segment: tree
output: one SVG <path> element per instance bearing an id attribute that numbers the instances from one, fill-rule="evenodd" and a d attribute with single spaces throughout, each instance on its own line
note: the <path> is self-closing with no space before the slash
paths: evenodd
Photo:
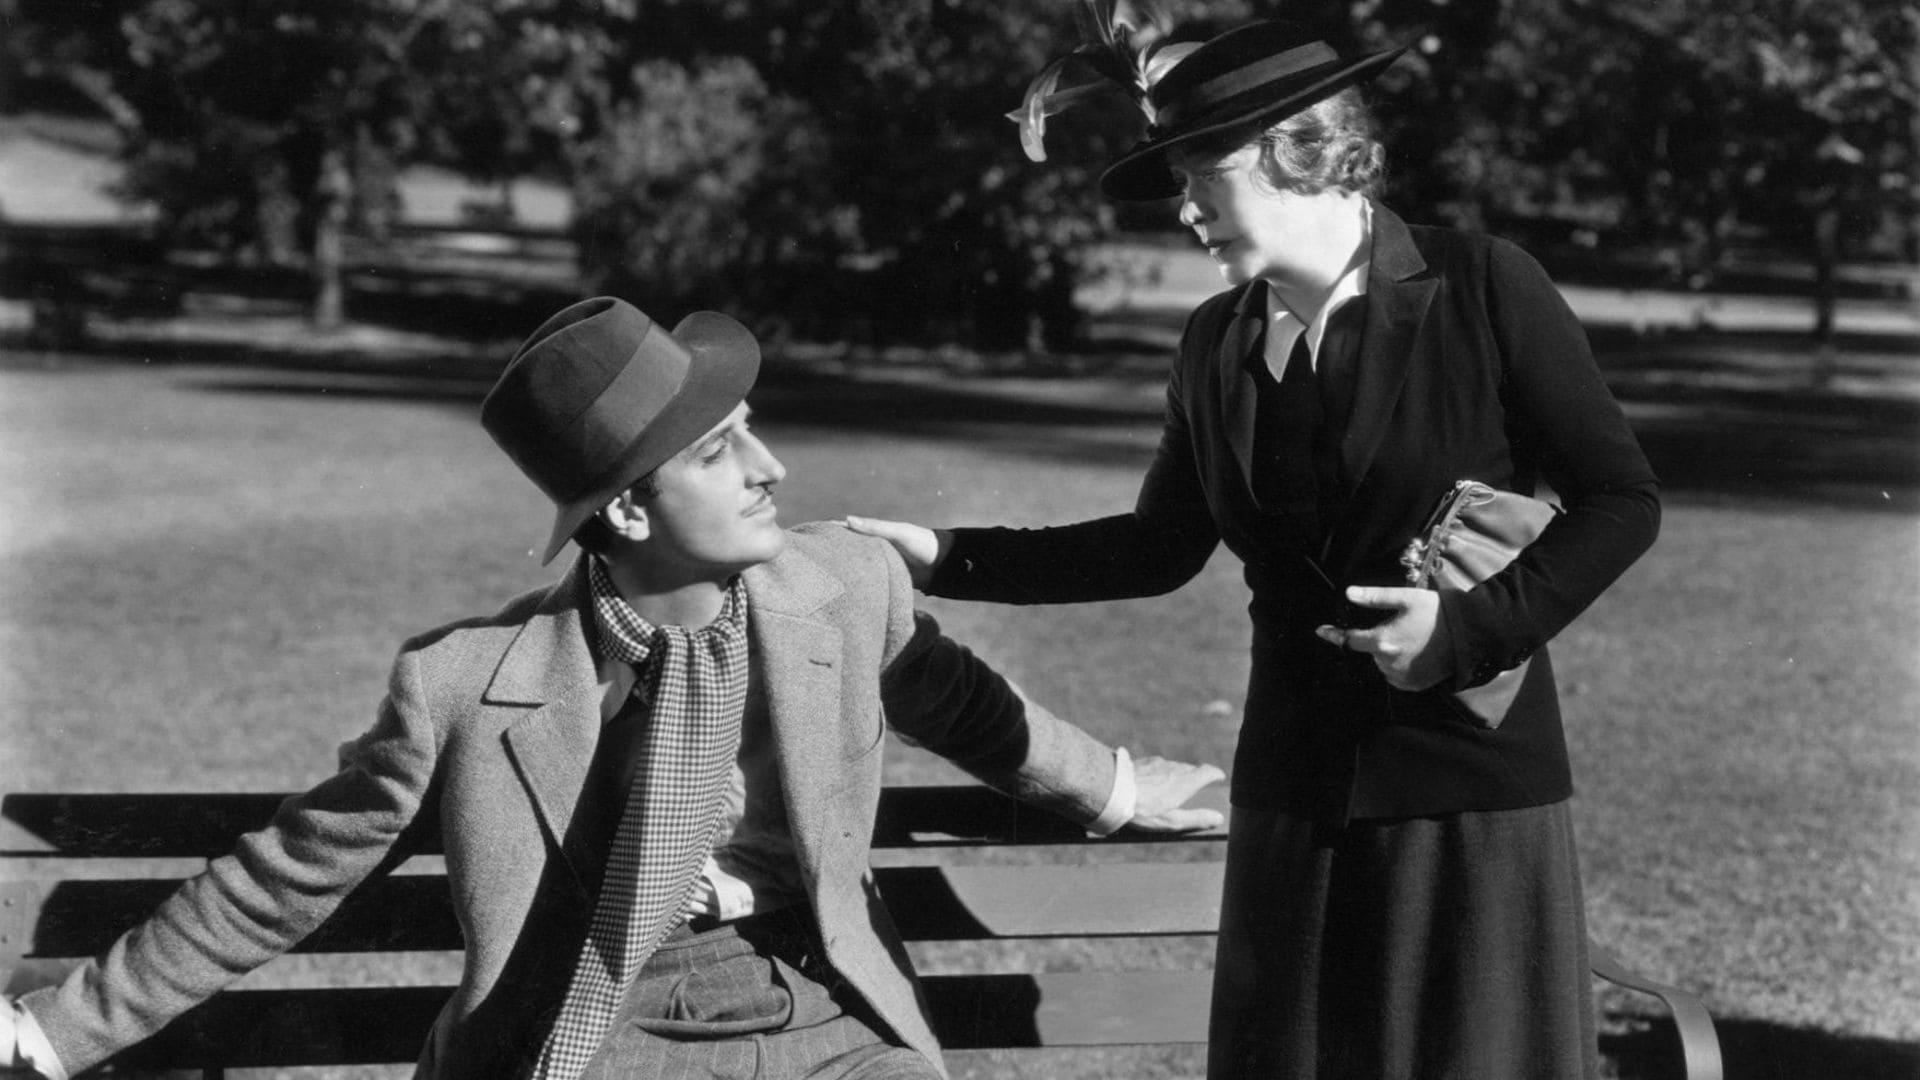
<path id="1" fill-rule="evenodd" d="M 609 105 L 603 133 L 574 152 L 577 234 L 588 265 L 597 269 L 602 289 L 661 298 L 680 309 L 731 303 L 758 309 L 770 285 L 803 270 L 818 230 L 812 226 L 820 153 L 817 131 L 798 104 L 771 92 L 751 65 L 735 56 L 684 64 L 664 59 L 645 60 L 632 69 L 633 94 Z"/>
<path id="2" fill-rule="evenodd" d="M 1815 270 L 1816 338 L 1830 338 L 1836 261 L 1875 244 L 1888 251 L 1902 232 L 1911 258 L 1920 198 L 1920 9 L 1892 0 L 1674 0 L 1651 6 L 1601 0 L 1337 0 L 1317 5 L 1323 11 L 1344 8 L 1362 42 L 1413 41 L 1419 46 L 1387 75 L 1396 194 L 1419 211 L 1475 225 L 1556 219 L 1659 251 L 1676 283 L 1702 287 L 1718 272 L 1736 229 L 1756 230 L 1803 252 Z"/>
<path id="3" fill-rule="evenodd" d="M 311 275 L 314 319 L 325 327 L 341 320 L 343 233 L 352 223 L 376 232 L 391 218 L 395 164 L 412 152 L 431 74 L 411 56 L 422 32 L 454 5 L 421 0 L 151 0 L 112 10 L 114 47 L 104 47 L 98 24 L 87 37 L 90 53 L 67 63 L 74 80 L 111 85 L 112 112 L 126 131 L 126 194 L 158 205 L 165 230 L 174 241 L 209 245 L 265 265 L 302 269 Z M 105 21 L 108 7 L 88 5 L 95 24 Z M 38 25 L 60 26 L 57 15 Z"/>
<path id="4" fill-rule="evenodd" d="M 553 1 L 525 6 L 522 39 L 539 47 L 528 63 L 546 128 L 559 134 L 583 217 L 579 232 L 591 278 L 679 303 L 721 302 L 747 307 L 764 324 L 811 335 L 861 327 L 874 337 L 958 340 L 989 348 L 1066 344 L 1078 321 L 1072 298 L 1084 242 L 1111 227 L 1111 210 L 1096 195 L 1093 170 L 1140 132 L 1138 117 L 1068 130 L 1069 147 L 1043 166 L 1026 162 L 1004 113 L 1017 104 L 1028 78 L 1078 39 L 1068 1 L 1042 11 L 981 0 L 788 0 L 687 4 L 664 0 L 571 4 Z"/>
<path id="5" fill-rule="evenodd" d="M 0 0 L 0 86 L 0 109 L 8 110 L 51 107 L 65 112 L 77 105 L 108 119 L 126 130 L 138 125 L 138 116 L 114 87 L 114 70 L 121 53 L 118 24 L 128 3 L 66 2 L 59 0 Z"/>
<path id="6" fill-rule="evenodd" d="M 432 25 L 415 37 L 407 60 L 417 71 L 430 74 L 427 103 L 418 118 L 416 156 L 421 160 L 445 166 L 478 183 L 496 185 L 500 199 L 494 218 L 505 224 L 515 216 L 509 201 L 512 180 L 533 176 L 564 181 L 570 174 L 563 160 L 564 149 L 574 135 L 568 114 L 559 111 L 575 86 L 602 74 L 599 64 L 579 73 L 552 70 L 551 61 L 570 52 L 554 48 L 555 25 L 547 21 L 535 5 L 493 2 L 442 5 Z M 571 54 L 584 59 L 584 47 Z"/>

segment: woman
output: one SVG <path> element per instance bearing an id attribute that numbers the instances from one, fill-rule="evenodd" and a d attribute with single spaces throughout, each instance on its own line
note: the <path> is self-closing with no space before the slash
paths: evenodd
<path id="1" fill-rule="evenodd" d="M 1259 22 L 1205 41 L 1149 85 L 1150 134 L 1103 173 L 1102 190 L 1113 199 L 1180 198 L 1180 218 L 1209 250 L 1230 287 L 1191 315 L 1169 378 L 1164 433 L 1132 513 L 1054 528 L 928 530 L 898 523 L 853 521 L 899 546 L 933 595 L 1021 603 L 1072 602 L 1160 594 L 1192 578 L 1221 540 L 1243 560 L 1251 594 L 1252 670 L 1232 781 L 1232 815 L 1211 1027 L 1209 1077 L 1473 1078 L 1592 1077 L 1596 1051 L 1581 891 L 1569 817 L 1570 774 L 1547 643 L 1650 546 L 1658 530 L 1657 482 L 1593 361 L 1582 328 L 1538 265 L 1514 246 L 1482 235 L 1407 225 L 1373 198 L 1383 160 L 1356 87 L 1395 60 L 1400 50 L 1344 57 L 1292 25 Z M 1565 510 L 1510 567 L 1465 593 L 1403 588 L 1400 555 L 1443 493 L 1466 478 L 1527 495 L 1546 482 Z M 1532 659 L 1499 727 L 1479 721 L 1450 696 Z"/>

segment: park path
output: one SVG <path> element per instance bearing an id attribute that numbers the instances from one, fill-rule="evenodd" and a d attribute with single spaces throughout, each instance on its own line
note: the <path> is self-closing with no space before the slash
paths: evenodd
<path id="1" fill-rule="evenodd" d="M 1920 409 L 1920 291 L 1920 271 L 1909 273 L 1909 299 L 1844 297 L 1836 309 L 1836 349 L 1822 356 L 1810 341 L 1815 306 L 1806 296 L 1603 286 L 1564 281 L 1559 288 L 1595 341 L 1596 351 L 1616 391 L 1636 394 L 1674 388 L 1805 395 L 1810 399 L 1865 399 L 1906 403 Z M 1202 251 L 1186 247 L 1130 246 L 1110 248 L 1095 260 L 1127 269 L 1082 292 L 1083 301 L 1103 319 L 1160 324 L 1163 345 L 1177 337 L 1178 318 L 1224 287 L 1211 259 Z"/>

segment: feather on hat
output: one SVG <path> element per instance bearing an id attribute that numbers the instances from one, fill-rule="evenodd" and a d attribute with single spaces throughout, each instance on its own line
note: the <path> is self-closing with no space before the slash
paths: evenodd
<path id="1" fill-rule="evenodd" d="M 1199 47 L 1200 42 L 1170 43 L 1164 40 L 1170 25 L 1162 9 L 1150 0 L 1085 0 L 1075 13 L 1087 42 L 1048 63 L 1030 82 L 1020 107 L 1006 115 L 1019 126 L 1022 146 L 1030 161 L 1046 161 L 1044 138 L 1047 119 L 1095 97 L 1125 96 L 1141 109 L 1150 125 L 1156 120 L 1149 93 L 1154 83 L 1190 52 Z M 1091 76 L 1093 80 L 1064 88 L 1059 85 L 1070 74 Z"/>
<path id="2" fill-rule="evenodd" d="M 1164 44 L 1165 22 L 1148 0 L 1085 0 L 1083 18 L 1094 40 L 1049 63 L 1029 85 L 1021 108 L 1008 115 L 1020 126 L 1023 147 L 1031 160 L 1044 161 L 1045 119 L 1100 94 L 1122 92 L 1134 100 L 1148 119 L 1146 137 L 1111 163 L 1101 176 L 1101 191 L 1119 200 L 1154 200 L 1178 195 L 1182 186 L 1167 166 L 1167 151 L 1197 139 L 1248 131 L 1278 122 L 1346 88 L 1371 79 L 1406 51 L 1406 45 L 1358 54 L 1342 54 L 1305 26 L 1281 21 L 1258 21 L 1229 30 L 1201 43 Z M 1079 69 L 1097 76 L 1093 82 L 1060 90 L 1064 74 Z"/>

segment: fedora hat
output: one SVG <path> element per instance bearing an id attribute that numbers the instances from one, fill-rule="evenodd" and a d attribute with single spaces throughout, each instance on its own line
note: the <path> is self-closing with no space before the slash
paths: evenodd
<path id="1" fill-rule="evenodd" d="M 1345 89 L 1372 78 L 1401 55 L 1407 46 L 1345 57 L 1301 25 L 1280 21 L 1261 21 L 1218 34 L 1189 53 L 1147 89 L 1148 114 L 1153 118 L 1145 138 L 1112 162 L 1100 177 L 1101 191 L 1110 198 L 1126 201 L 1156 200 L 1178 195 L 1182 187 L 1167 165 L 1168 150 L 1193 140 L 1245 129 L 1250 135 Z"/>
<path id="2" fill-rule="evenodd" d="M 594 513 L 728 416 L 752 388 L 759 369 L 760 349 L 752 333 L 728 315 L 702 311 L 687 316 L 670 333 L 632 305 L 614 297 L 597 297 L 573 304 L 546 320 L 520 347 L 481 404 L 481 422 L 487 432 L 556 506 L 556 518 L 541 562 L 548 563 Z"/>

